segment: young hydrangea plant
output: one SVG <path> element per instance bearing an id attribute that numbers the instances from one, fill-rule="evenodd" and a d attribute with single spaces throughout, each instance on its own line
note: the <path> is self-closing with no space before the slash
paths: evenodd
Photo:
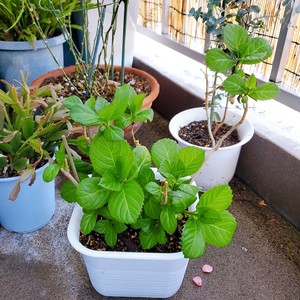
<path id="1" fill-rule="evenodd" d="M 150 249 L 159 244 L 165 244 L 168 236 L 175 232 L 182 217 L 188 218 L 183 228 L 181 239 L 183 252 L 186 257 L 195 258 L 204 254 L 206 243 L 223 248 L 230 243 L 236 227 L 236 222 L 234 218 L 227 210 L 232 201 L 232 191 L 228 185 L 221 185 L 203 193 L 193 209 L 189 208 L 197 201 L 199 188 L 191 183 L 190 176 L 199 169 L 204 160 L 204 151 L 195 147 L 188 147 L 181 149 L 173 139 L 162 139 L 153 144 L 150 151 L 138 143 L 133 147 L 123 138 L 120 129 L 134 120 L 147 120 L 151 114 L 149 110 L 141 111 L 141 96 L 137 96 L 131 87 L 120 87 L 114 100 L 110 103 L 106 102 L 102 99 L 95 99 L 84 104 L 77 105 L 76 98 L 72 97 L 65 100 L 65 104 L 70 110 L 71 117 L 84 125 L 100 125 L 98 133 L 86 139 L 86 143 L 82 149 L 89 159 L 84 162 L 77 158 L 71 156 L 67 143 L 62 143 L 56 154 L 56 163 L 48 167 L 44 174 L 44 179 L 48 181 L 52 180 L 60 170 L 70 179 L 62 186 L 61 195 L 66 201 L 78 203 L 83 209 L 83 216 L 81 222 L 81 232 L 86 235 L 93 230 L 102 234 L 107 245 L 112 247 L 117 243 L 118 235 L 130 227 L 138 230 L 140 243 L 143 249 Z M 118 106 L 121 102 L 127 103 L 122 108 Z"/>

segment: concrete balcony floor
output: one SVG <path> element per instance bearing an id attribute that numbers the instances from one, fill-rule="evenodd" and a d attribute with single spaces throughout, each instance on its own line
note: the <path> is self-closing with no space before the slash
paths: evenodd
<path id="1" fill-rule="evenodd" d="M 235 200 L 230 210 L 235 216 L 238 222 L 237 230 L 231 245 L 226 248 L 220 249 L 209 247 L 203 257 L 190 261 L 181 289 L 170 299 L 175 300 L 183 299 L 220 300 L 250 300 L 254 299 L 263 300 L 299 300 L 300 290 L 300 233 L 270 207 L 264 205 L 264 202 L 236 177 L 230 183 L 235 195 Z M 67 226 L 72 210 L 72 206 L 62 201 L 57 188 L 57 202 L 56 213 L 48 225 L 36 232 L 28 234 L 19 234 L 9 232 L 0 227 L 0 299 L 21 300 L 57 299 L 68 300 L 111 299 L 98 294 L 90 284 L 85 268 L 78 253 L 73 250 L 69 244 L 66 235 Z M 156 113 L 154 122 L 143 125 L 137 135 L 143 145 L 149 146 L 160 137 L 170 137 L 167 126 L 168 122 Z M 201 268 L 205 262 L 215 267 L 211 274 L 203 274 Z M 197 287 L 193 284 L 192 280 L 195 275 L 201 275 L 203 282 L 203 287 Z M 60 180 L 56 180 L 59 189 Z"/>

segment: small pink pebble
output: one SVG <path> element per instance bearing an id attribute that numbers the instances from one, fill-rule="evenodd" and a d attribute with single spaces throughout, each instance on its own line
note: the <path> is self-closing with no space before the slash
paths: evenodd
<path id="1" fill-rule="evenodd" d="M 204 264 L 202 267 L 202 271 L 205 273 L 211 273 L 213 271 L 213 267 L 207 264 Z"/>
<path id="2" fill-rule="evenodd" d="M 196 286 L 201 287 L 202 285 L 202 281 L 201 277 L 197 276 L 193 278 L 193 281 Z"/>

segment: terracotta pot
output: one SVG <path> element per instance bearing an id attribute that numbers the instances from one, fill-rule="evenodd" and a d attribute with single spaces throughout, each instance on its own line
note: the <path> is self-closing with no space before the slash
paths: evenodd
<path id="1" fill-rule="evenodd" d="M 160 88 L 159 84 L 155 78 L 146 72 L 142 70 L 130 67 L 125 67 L 125 72 L 130 72 L 138 75 L 142 77 L 146 78 L 151 88 L 151 91 L 149 95 L 144 98 L 142 109 L 146 109 L 151 107 L 152 103 L 157 97 L 159 93 Z M 53 77 L 63 76 L 64 74 L 61 69 L 58 69 L 48 72 L 37 78 L 31 83 L 31 88 L 36 88 L 40 86 L 44 80 Z M 131 130 L 132 126 L 128 126 L 124 130 L 125 139 L 130 142 L 132 141 L 131 136 Z M 69 74 L 76 72 L 76 66 L 69 66 L 64 68 L 64 73 Z M 134 126 L 134 134 L 141 127 L 142 123 L 135 123 Z M 116 65 L 114 68 L 115 71 L 120 71 L 121 67 Z"/>

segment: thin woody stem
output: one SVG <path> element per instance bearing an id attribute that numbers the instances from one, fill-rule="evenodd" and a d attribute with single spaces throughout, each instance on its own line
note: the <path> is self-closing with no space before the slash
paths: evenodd
<path id="1" fill-rule="evenodd" d="M 78 183 L 80 181 L 79 178 L 74 162 L 73 157 L 71 153 L 71 151 L 66 139 L 66 138 L 63 134 L 62 138 L 64 145 L 69 159 L 70 165 L 75 179 Z M 65 174 L 64 171 L 63 174 Z M 69 178 L 68 175 L 67 177 Z"/>
<path id="2" fill-rule="evenodd" d="M 224 141 L 233 131 L 237 129 L 239 125 L 241 125 L 244 121 L 248 111 L 248 102 L 243 106 L 244 110 L 243 114 L 240 120 L 236 124 L 232 126 L 230 130 L 222 137 L 205 157 L 205 159 L 202 165 L 204 165 L 215 151 L 217 151 L 221 146 Z M 195 181 L 199 174 L 201 170 L 201 167 L 191 178 L 190 182 L 191 182 Z"/>

